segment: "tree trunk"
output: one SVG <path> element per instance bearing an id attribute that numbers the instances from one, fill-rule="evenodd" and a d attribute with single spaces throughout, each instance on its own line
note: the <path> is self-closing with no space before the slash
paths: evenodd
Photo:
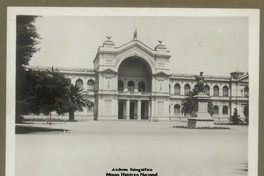
<path id="1" fill-rule="evenodd" d="M 70 110 L 72 111 L 69 111 L 69 121 L 75 121 L 74 118 L 74 110 Z"/>
<path id="2" fill-rule="evenodd" d="M 51 112 L 50 114 L 50 127 L 51 125 Z"/>

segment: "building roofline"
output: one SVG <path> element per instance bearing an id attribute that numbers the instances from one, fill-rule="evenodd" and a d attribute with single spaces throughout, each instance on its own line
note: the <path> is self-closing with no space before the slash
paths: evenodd
<path id="1" fill-rule="evenodd" d="M 193 79 L 195 75 L 193 74 L 187 74 L 175 73 L 171 73 L 171 76 L 178 77 L 187 77 L 192 78 L 193 76 Z M 220 78 L 225 79 L 230 79 L 230 76 L 226 76 L 216 75 L 203 75 L 204 78 L 217 78 L 222 79 Z"/>
<path id="2" fill-rule="evenodd" d="M 67 67 L 53 67 L 54 70 L 59 70 L 59 72 L 77 73 L 90 73 L 94 74 L 97 72 L 93 69 L 87 68 Z M 176 78 L 174 79 L 181 78 L 188 78 L 186 79 L 194 78 L 195 75 L 194 74 L 190 74 L 174 73 L 170 73 L 169 76 L 171 78 Z M 230 80 L 230 76 L 212 75 L 204 75 L 204 78 L 207 79 L 217 79 Z M 34 69 L 47 70 L 52 69 L 52 66 L 37 66 L 29 65 L 25 67 L 29 69 Z M 242 72 L 247 74 L 243 75 L 242 79 L 243 78 L 245 78 L 249 74 L 247 72 Z"/>
<path id="3" fill-rule="evenodd" d="M 65 71 L 70 71 L 78 73 L 81 72 L 85 72 L 83 73 L 88 72 L 86 73 L 90 72 L 94 72 L 95 74 L 95 70 L 94 69 L 90 69 L 73 67 L 53 67 L 54 70 Z M 52 69 L 52 66 L 37 66 L 29 65 L 25 67 L 28 69 L 34 69 L 47 70 Z"/>

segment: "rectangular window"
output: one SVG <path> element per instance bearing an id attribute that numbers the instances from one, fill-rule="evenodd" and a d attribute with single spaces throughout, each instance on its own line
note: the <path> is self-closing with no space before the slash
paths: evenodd
<path id="1" fill-rule="evenodd" d="M 111 78 L 110 77 L 106 77 L 107 87 L 107 89 L 110 89 L 110 84 Z"/>
<path id="2" fill-rule="evenodd" d="M 187 88 L 185 88 L 184 91 L 185 94 L 189 93 L 190 89 L 189 87 Z"/>
<path id="3" fill-rule="evenodd" d="M 163 90 L 163 86 L 162 83 L 163 85 L 163 80 L 159 80 L 158 82 L 159 86 L 158 84 L 159 88 L 159 91 L 162 91 Z"/>
<path id="4" fill-rule="evenodd" d="M 179 85 L 175 85 L 174 88 L 174 94 L 176 95 L 180 95 L 180 86 Z"/>
<path id="5" fill-rule="evenodd" d="M 228 96 L 228 88 L 225 86 L 223 89 L 223 96 L 226 97 Z"/>

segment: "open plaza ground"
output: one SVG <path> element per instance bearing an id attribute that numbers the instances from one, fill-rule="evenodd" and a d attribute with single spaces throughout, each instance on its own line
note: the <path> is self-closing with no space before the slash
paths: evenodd
<path id="1" fill-rule="evenodd" d="M 16 176 L 104 176 L 108 173 L 117 174 L 122 172 L 115 172 L 111 170 L 114 168 L 147 168 L 151 169 L 160 176 L 226 176 L 247 175 L 247 158 L 248 126 L 242 126 L 224 125 L 231 129 L 195 129 L 173 128 L 173 126 L 179 126 L 186 125 L 186 122 L 160 122 L 138 121 L 81 121 L 77 122 L 53 122 L 50 128 L 57 129 L 63 129 L 62 132 L 53 131 L 47 132 L 40 132 L 16 135 Z M 32 122 L 29 124 L 22 124 L 17 126 L 46 127 L 50 127 L 46 122 Z M 130 173 L 139 173 L 137 172 L 127 172 Z"/>

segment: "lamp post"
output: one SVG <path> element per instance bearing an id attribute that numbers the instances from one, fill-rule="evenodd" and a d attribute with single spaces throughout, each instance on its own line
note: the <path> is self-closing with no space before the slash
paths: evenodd
<path id="1" fill-rule="evenodd" d="M 238 75 L 235 76 L 236 82 L 236 100 L 235 105 L 236 103 L 236 110 L 237 108 L 237 96 L 238 98 L 237 93 L 238 93 L 237 88 L 237 79 Z"/>
<path id="2" fill-rule="evenodd" d="M 230 81 L 231 86 L 232 84 L 232 79 L 235 79 L 236 89 L 235 100 L 235 104 L 237 110 L 237 103 L 238 99 L 237 101 L 238 95 L 237 96 L 238 91 L 237 88 L 238 90 L 238 80 L 239 72 L 237 71 L 235 72 L 230 73 L 231 76 Z M 230 99 L 231 101 L 232 99 L 232 97 L 230 97 Z M 231 104 L 233 103 L 230 101 L 230 105 Z"/>

